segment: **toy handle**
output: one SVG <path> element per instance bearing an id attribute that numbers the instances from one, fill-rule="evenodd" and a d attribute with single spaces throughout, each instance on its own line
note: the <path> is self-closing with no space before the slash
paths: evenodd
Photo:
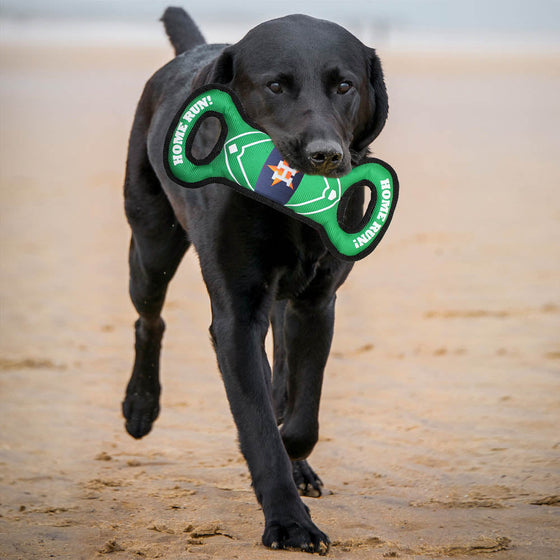
<path id="1" fill-rule="evenodd" d="M 339 202 L 337 210 L 337 222 L 341 230 L 345 233 L 353 235 L 360 234 L 372 226 L 373 218 L 373 213 L 375 209 L 375 204 L 379 195 L 375 186 L 371 181 L 364 179 L 356 181 L 347 187 L 344 187 L 344 191 Z M 343 219 L 352 195 L 361 187 L 369 188 L 370 192 L 370 199 L 361 219 L 357 224 L 344 226 Z"/>
<path id="2" fill-rule="evenodd" d="M 213 162 L 222 152 L 225 143 L 227 139 L 228 129 L 226 118 L 222 113 L 214 110 L 207 110 L 196 115 L 192 119 L 186 136 L 184 152 L 187 161 L 185 161 L 185 171 L 196 175 L 200 180 L 215 177 L 219 170 L 215 166 L 217 162 Z M 209 152 L 203 158 L 198 158 L 192 153 L 194 142 L 202 126 L 209 118 L 216 118 L 220 124 L 220 132 L 218 138 Z"/>
<path id="3" fill-rule="evenodd" d="M 244 132 L 255 130 L 243 120 L 235 101 L 227 90 L 216 88 L 203 90 L 188 100 L 170 128 L 169 135 L 166 141 L 168 147 L 167 162 L 171 173 L 178 179 L 193 187 L 200 186 L 212 178 L 227 174 L 227 168 L 224 147 L 230 133 L 241 128 Z M 220 127 L 220 133 L 211 150 L 202 158 L 196 157 L 193 153 L 194 142 L 201 127 L 207 119 L 212 117 L 218 120 Z"/>
<path id="4" fill-rule="evenodd" d="M 371 252 L 381 240 L 391 220 L 398 194 L 398 183 L 393 170 L 382 161 L 370 159 L 365 163 L 355 168 L 343 179 L 341 187 L 342 193 L 336 211 L 336 220 L 320 220 L 330 243 L 342 258 L 348 258 L 352 261 L 365 256 Z M 371 192 L 371 197 L 360 221 L 351 225 L 344 224 L 344 218 L 353 193 L 359 188 L 369 188 Z"/>

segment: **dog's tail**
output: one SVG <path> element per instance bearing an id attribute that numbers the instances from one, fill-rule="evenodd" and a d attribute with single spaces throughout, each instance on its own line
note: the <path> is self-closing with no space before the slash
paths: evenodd
<path id="1" fill-rule="evenodd" d="M 165 11 L 161 19 L 171 43 L 175 50 L 175 54 L 178 55 L 206 42 L 198 27 L 184 9 L 176 7 L 168 7 Z"/>

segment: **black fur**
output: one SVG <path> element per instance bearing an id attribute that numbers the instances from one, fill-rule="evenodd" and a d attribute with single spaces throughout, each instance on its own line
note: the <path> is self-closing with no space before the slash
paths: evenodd
<path id="1" fill-rule="evenodd" d="M 168 7 L 160 20 L 164 23 L 165 30 L 175 50 L 175 54 L 178 55 L 206 42 L 202 34 L 196 25 L 183 9 L 174 7 Z"/>
<path id="2" fill-rule="evenodd" d="M 162 20 L 178 55 L 147 82 L 138 106 L 130 137 L 125 183 L 125 209 L 132 231 L 130 251 L 130 296 L 140 316 L 136 324 L 136 358 L 123 405 L 127 431 L 137 439 L 147 434 L 159 412 L 159 355 L 164 326 L 161 314 L 167 287 L 188 247 L 195 245 L 212 308 L 211 334 L 243 454 L 251 472 L 255 493 L 265 515 L 264 544 L 274 548 L 294 548 L 323 553 L 328 549 L 329 538 L 314 525 L 298 493 L 320 496 L 321 482 L 306 461 L 318 439 L 318 416 L 323 374 L 333 335 L 336 290 L 346 279 L 353 265 L 330 256 L 314 229 L 222 185 L 212 184 L 196 190 L 184 189 L 167 178 L 162 157 L 165 135 L 177 110 L 193 89 L 207 83 L 225 84 L 237 93 L 250 118 L 268 133 L 289 164 L 305 172 L 340 177 L 365 157 L 369 144 L 382 130 L 389 107 L 378 56 L 340 26 L 305 16 L 290 16 L 259 25 L 235 45 L 205 45 L 196 25 L 182 9 L 167 9 Z M 363 196 L 357 189 L 345 209 L 344 219 L 349 228 L 363 217 Z M 202 153 L 213 146 L 217 131 L 207 126 L 196 138 Z M 274 341 L 274 371 L 272 375 L 263 343 L 270 324 Z"/>

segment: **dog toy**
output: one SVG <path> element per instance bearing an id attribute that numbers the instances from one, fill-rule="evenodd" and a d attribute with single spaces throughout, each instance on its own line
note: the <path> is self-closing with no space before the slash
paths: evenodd
<path id="1" fill-rule="evenodd" d="M 211 85 L 198 90 L 189 97 L 175 117 L 169 129 L 164 146 L 164 161 L 167 174 L 175 182 L 185 187 L 198 188 L 210 183 L 224 183 L 249 196 L 305 222 L 319 231 L 323 241 L 332 254 L 344 260 L 356 261 L 371 253 L 381 240 L 390 223 L 398 197 L 398 179 L 392 168 L 380 159 L 368 158 L 344 177 L 334 178 L 305 174 L 291 167 L 274 146 L 271 138 L 248 119 L 240 102 L 233 92 L 221 86 Z M 371 198 L 360 224 L 350 229 L 340 223 L 349 196 L 353 189 L 366 187 L 371 190 Z M 212 150 L 203 159 L 197 159 L 192 152 L 193 143 L 200 126 L 209 117 L 218 118 L 221 126 L 220 136 Z"/>

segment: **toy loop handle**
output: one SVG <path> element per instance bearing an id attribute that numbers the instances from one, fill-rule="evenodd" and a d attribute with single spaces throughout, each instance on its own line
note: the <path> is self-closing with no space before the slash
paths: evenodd
<path id="1" fill-rule="evenodd" d="M 201 112 L 190 122 L 192 127 L 187 135 L 185 145 L 185 155 L 189 162 L 198 169 L 199 173 L 203 174 L 206 176 L 211 177 L 213 173 L 213 169 L 210 165 L 221 152 L 227 139 L 228 129 L 225 116 L 221 113 L 213 110 Z M 192 152 L 194 142 L 201 127 L 208 118 L 217 118 L 220 124 L 220 134 L 213 147 L 207 155 L 202 158 L 196 158 Z"/>
<path id="2" fill-rule="evenodd" d="M 370 181 L 366 179 L 362 179 L 355 182 L 347 187 L 345 191 L 342 195 L 337 208 L 337 221 L 340 228 L 344 233 L 355 235 L 362 233 L 372 225 L 373 221 L 373 215 L 378 195 L 375 185 Z M 344 216 L 353 193 L 361 187 L 369 188 L 371 194 L 369 203 L 360 220 L 357 224 L 347 226 L 344 222 Z"/>
<path id="3" fill-rule="evenodd" d="M 326 236 L 325 242 L 331 245 L 341 258 L 353 260 L 360 258 L 370 253 L 380 242 L 391 220 L 395 207 L 398 195 L 398 183 L 393 170 L 385 163 L 375 159 L 369 159 L 363 164 L 356 167 L 346 176 L 341 179 L 342 186 L 340 199 L 335 210 L 336 221 L 324 213 L 315 215 L 314 219 L 323 226 Z M 359 222 L 350 224 L 345 217 L 352 195 L 359 188 L 368 188 L 371 192 L 371 198 Z"/>
<path id="4" fill-rule="evenodd" d="M 225 151 L 225 146 L 230 136 L 234 136 L 241 131 L 256 131 L 253 127 L 244 121 L 240 113 L 240 108 L 236 106 L 237 100 L 233 98 L 229 92 L 216 86 L 211 89 L 203 89 L 191 97 L 176 116 L 166 139 L 166 162 L 171 175 L 186 183 L 196 186 L 201 186 L 214 177 L 229 177 Z M 197 158 L 193 153 L 194 143 L 202 125 L 211 117 L 216 118 L 219 122 L 221 128 L 219 136 L 211 150 L 203 158 Z"/>

